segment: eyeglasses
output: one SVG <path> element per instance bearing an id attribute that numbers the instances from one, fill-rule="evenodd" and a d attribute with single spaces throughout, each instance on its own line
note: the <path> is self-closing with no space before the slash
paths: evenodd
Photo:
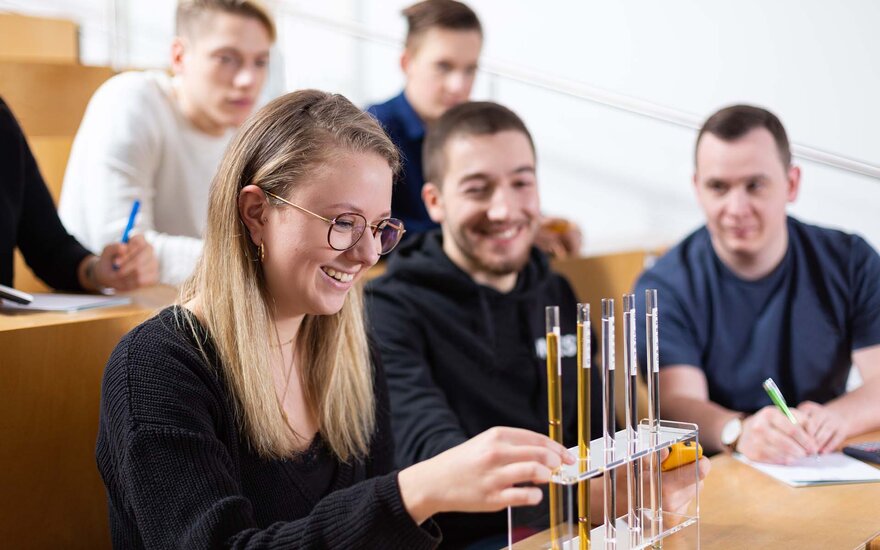
<path id="1" fill-rule="evenodd" d="M 386 218 L 375 224 L 370 224 L 362 214 L 349 212 L 341 214 L 332 219 L 327 218 L 306 209 L 272 193 L 264 191 L 266 195 L 322 220 L 330 225 L 328 232 L 328 245 L 336 251 L 344 251 L 352 248 L 358 243 L 369 225 L 371 229 L 373 237 L 378 240 L 380 247 L 379 255 L 385 255 L 392 251 L 400 241 L 405 231 L 403 222 L 395 218 Z"/>

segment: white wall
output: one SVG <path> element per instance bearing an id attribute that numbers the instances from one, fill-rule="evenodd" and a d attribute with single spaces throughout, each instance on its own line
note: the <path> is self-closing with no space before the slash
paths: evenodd
<path id="1" fill-rule="evenodd" d="M 743 0 L 736 2 L 630 0 L 618 2 L 470 0 L 486 30 L 485 61 L 516 65 L 703 116 L 731 102 L 749 102 L 766 106 L 781 116 L 793 141 L 880 165 L 880 32 L 880 1 L 856 0 L 832 3 L 824 0 Z M 701 223 L 690 185 L 694 131 L 504 80 L 479 76 L 474 96 L 503 102 L 521 114 L 536 137 L 544 210 L 578 220 L 585 229 L 587 253 L 671 244 Z M 276 89 L 315 87 L 342 92 L 361 105 L 389 97 L 401 88 L 397 46 L 372 44 L 331 31 L 326 25 L 284 15 L 292 10 L 363 24 L 376 33 L 402 40 L 405 25 L 399 12 L 410 0 L 275 1 L 280 30 L 276 59 L 283 58 L 283 81 Z M 84 60 L 105 65 L 115 58 L 121 66 L 161 66 L 166 62 L 175 0 L 133 0 L 123 9 L 123 48 L 114 50 L 109 29 L 113 28 L 112 2 L 93 0 L 0 0 L 0 8 L 72 18 L 81 23 Z M 880 181 L 804 161 L 802 195 L 790 211 L 806 220 L 859 232 L 880 248 Z"/>
<path id="2" fill-rule="evenodd" d="M 717 108 L 735 102 L 750 102 L 768 107 L 782 118 L 793 141 L 880 165 L 880 33 L 880 3 L 870 0 L 831 3 L 821 0 L 709 2 L 695 0 L 670 2 L 640 0 L 595 2 L 561 1 L 540 4 L 497 0 L 471 0 L 486 28 L 485 59 L 515 64 L 553 76 L 581 82 L 705 117 Z M 586 230 L 588 253 L 675 242 L 702 220 L 690 190 L 694 131 L 504 81 L 495 84 L 493 97 L 520 112 L 533 132 L 538 146 L 544 209 L 579 220 Z M 803 191 L 790 212 L 807 220 L 860 232 L 880 248 L 880 181 L 804 161 Z M 365 1 L 365 22 L 374 28 L 401 36 L 404 28 L 398 10 L 409 2 Z M 373 100 L 389 95 L 401 84 L 385 78 L 367 83 L 365 94 Z"/>

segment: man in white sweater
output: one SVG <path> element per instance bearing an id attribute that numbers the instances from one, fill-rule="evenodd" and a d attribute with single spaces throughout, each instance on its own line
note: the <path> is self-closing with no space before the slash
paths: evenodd
<path id="1" fill-rule="evenodd" d="M 171 66 L 174 78 L 161 71 L 131 72 L 118 75 L 101 86 L 90 101 L 72 147 L 63 185 L 59 211 L 66 228 L 85 245 L 97 249 L 120 238 L 135 200 L 142 202 L 136 227 L 153 246 L 160 263 L 160 282 L 176 285 L 189 276 L 202 249 L 201 239 L 207 216 L 207 200 L 210 185 L 230 137 L 251 112 L 267 76 L 270 47 L 275 37 L 274 22 L 257 0 L 180 0 L 177 11 L 177 35 L 172 43 Z"/>

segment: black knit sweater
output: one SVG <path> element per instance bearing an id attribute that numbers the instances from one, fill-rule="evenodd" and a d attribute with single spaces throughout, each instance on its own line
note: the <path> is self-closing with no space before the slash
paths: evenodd
<path id="1" fill-rule="evenodd" d="M 393 452 L 386 385 L 381 365 L 374 360 L 377 424 L 368 460 L 342 463 L 326 448 L 319 435 L 304 455 L 282 460 L 263 459 L 251 451 L 236 425 L 231 398 L 215 360 L 206 363 L 180 316 L 191 314 L 181 308 L 167 308 L 126 335 L 111 355 L 104 375 L 96 457 L 108 494 L 112 536 L 114 548 L 434 548 L 439 542 L 439 530 L 431 520 L 419 528 L 403 506 L 395 472 L 391 472 Z"/>
<path id="2" fill-rule="evenodd" d="M 16 247 L 20 249 L 27 263 L 38 277 L 54 288 L 61 289 L 81 290 L 77 273 L 78 265 L 90 253 L 65 230 L 58 216 L 52 199 L 18 123 L 4 101 L 0 97 L 0 284 L 11 286 L 13 282 L 13 252 Z"/>

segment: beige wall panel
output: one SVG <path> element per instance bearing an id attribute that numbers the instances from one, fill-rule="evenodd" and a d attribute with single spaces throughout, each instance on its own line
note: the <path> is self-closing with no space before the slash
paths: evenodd
<path id="1" fill-rule="evenodd" d="M 111 68 L 103 67 L 90 67 L 75 65 L 7 62 L 0 62 L 0 94 L 11 108 L 27 136 L 75 136 L 76 132 L 89 100 L 97 88 L 114 74 Z"/>
<path id="2" fill-rule="evenodd" d="M 59 202 L 64 173 L 73 141 L 73 136 L 37 136 L 28 138 L 29 145 L 35 157 L 41 173 L 49 189 L 56 206 Z"/>
<path id="3" fill-rule="evenodd" d="M 7 60 L 75 64 L 78 60 L 78 40 L 77 25 L 70 21 L 37 17 L 31 17 L 8 13 L 0 15 L 0 59 Z"/>

